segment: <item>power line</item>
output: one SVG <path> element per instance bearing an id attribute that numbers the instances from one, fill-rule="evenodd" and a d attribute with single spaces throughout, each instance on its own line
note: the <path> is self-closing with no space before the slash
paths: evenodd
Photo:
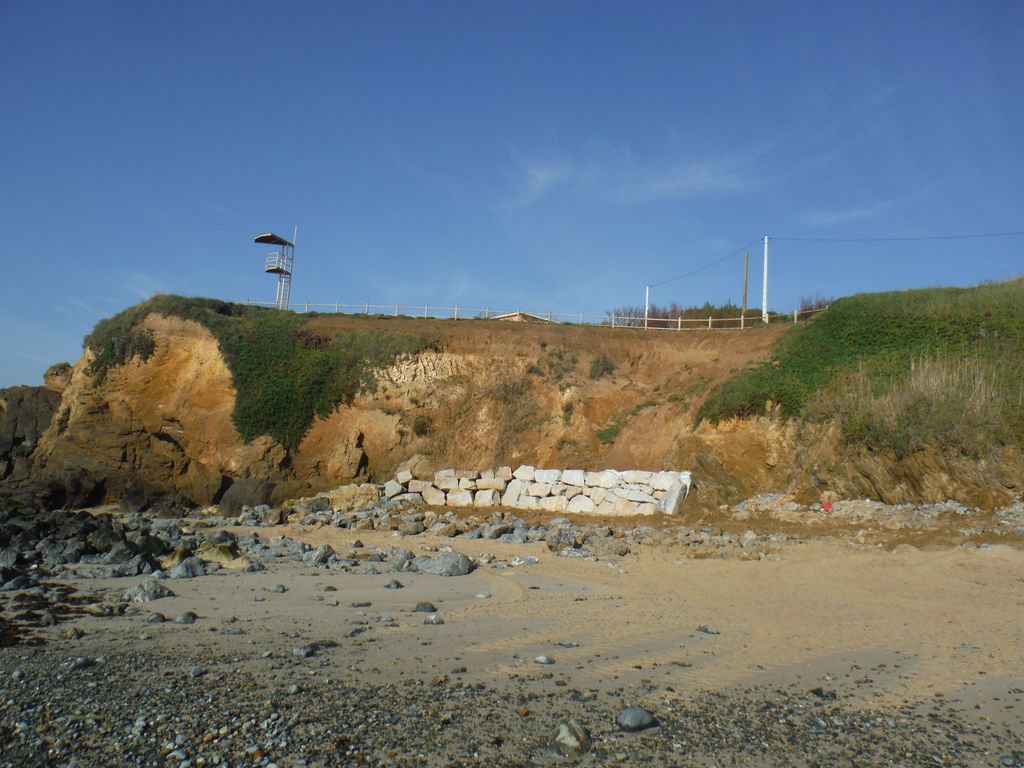
<path id="1" fill-rule="evenodd" d="M 1009 232 L 951 235 L 919 236 L 907 237 L 897 236 L 875 237 L 778 237 L 772 236 L 770 240 L 797 242 L 880 242 L 956 240 L 1024 236 L 1024 231 L 1013 231 Z"/>
<path id="2" fill-rule="evenodd" d="M 656 287 L 688 277 L 717 265 L 741 253 L 760 242 L 760 237 L 750 243 L 725 256 L 686 273 L 657 283 L 650 284 L 650 288 Z"/>

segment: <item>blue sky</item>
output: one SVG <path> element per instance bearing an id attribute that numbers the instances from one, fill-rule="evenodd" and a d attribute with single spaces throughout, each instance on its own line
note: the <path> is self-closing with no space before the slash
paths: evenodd
<path id="1" fill-rule="evenodd" d="M 7 33 L 0 51 L 0 218 L 5 274 L 0 312 L 0 386 L 38 382 L 49 363 L 79 357 L 82 338 L 98 320 L 157 292 L 273 300 L 273 280 L 260 270 L 264 249 L 251 243 L 254 233 L 300 227 L 292 300 L 451 305 L 593 312 L 642 303 L 644 286 L 690 271 L 766 234 L 779 237 L 905 236 L 1024 231 L 1024 2 L 486 2 L 245 3 L 31 2 L 4 0 L 0 20 Z M 965 285 L 1022 274 L 1024 237 L 961 241 L 772 244 L 771 307 L 793 309 L 801 296 L 936 285 Z M 654 302 L 740 301 L 743 256 L 653 291 Z"/>

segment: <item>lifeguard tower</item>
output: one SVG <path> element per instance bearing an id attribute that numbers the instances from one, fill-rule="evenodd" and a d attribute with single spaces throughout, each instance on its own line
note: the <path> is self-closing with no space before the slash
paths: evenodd
<path id="1" fill-rule="evenodd" d="M 293 272 L 295 247 L 294 242 L 297 237 L 297 226 L 291 242 L 273 233 L 258 234 L 254 239 L 254 243 L 278 246 L 280 250 L 267 254 L 265 258 L 265 272 L 278 275 L 275 304 L 278 309 L 288 309 L 290 298 L 291 277 Z"/>

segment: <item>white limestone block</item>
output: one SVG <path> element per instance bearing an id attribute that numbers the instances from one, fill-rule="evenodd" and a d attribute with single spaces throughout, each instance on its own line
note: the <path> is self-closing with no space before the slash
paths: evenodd
<path id="1" fill-rule="evenodd" d="M 679 473 L 668 471 L 656 473 L 652 476 L 650 483 L 652 487 L 657 490 L 662 490 L 666 491 L 670 489 L 675 482 L 679 481 Z"/>
<path id="2" fill-rule="evenodd" d="M 502 505 L 509 507 L 517 507 L 520 496 L 524 493 L 525 485 L 523 481 L 518 479 L 512 479 L 507 484 L 502 500 Z"/>
<path id="3" fill-rule="evenodd" d="M 501 496 L 496 490 L 490 489 L 485 490 L 478 490 L 475 495 L 473 503 L 475 507 L 494 507 L 499 505 Z"/>
<path id="4" fill-rule="evenodd" d="M 681 505 L 687 496 L 691 486 L 691 476 L 689 472 L 679 472 L 679 479 L 662 497 L 657 504 L 657 511 L 669 515 L 674 515 L 678 514 Z"/>
<path id="5" fill-rule="evenodd" d="M 654 503 L 656 499 L 651 495 L 632 488 L 618 488 L 616 493 L 620 499 L 625 499 L 633 502 L 642 503 Z"/>
<path id="6" fill-rule="evenodd" d="M 545 511 L 554 512 L 561 512 L 565 511 L 568 505 L 568 500 L 563 496 L 550 496 L 539 500 L 539 507 Z"/>
<path id="7" fill-rule="evenodd" d="M 430 506 L 445 506 L 446 502 L 446 495 L 444 491 L 437 488 L 432 485 L 428 485 L 419 491 L 423 497 L 424 503 Z"/>
<path id="8" fill-rule="evenodd" d="M 570 499 L 565 510 L 570 513 L 579 513 L 586 514 L 593 513 L 597 506 L 592 499 L 582 495 L 577 495 Z"/>
<path id="9" fill-rule="evenodd" d="M 620 498 L 615 502 L 614 507 L 616 516 L 631 516 L 637 514 L 637 505 L 633 502 L 624 498 Z"/>
<path id="10" fill-rule="evenodd" d="M 513 474 L 513 478 L 528 482 L 533 482 L 535 479 L 535 467 L 527 465 L 522 465 L 515 470 Z"/>
<path id="11" fill-rule="evenodd" d="M 446 501 L 447 506 L 460 508 L 463 507 L 469 507 L 473 505 L 473 494 L 467 490 L 455 490 L 447 492 Z"/>
<path id="12" fill-rule="evenodd" d="M 535 482 L 530 485 L 527 490 L 528 495 L 540 498 L 549 496 L 551 491 L 551 485 L 545 483 Z"/>
<path id="13" fill-rule="evenodd" d="M 561 482 L 568 485 L 580 487 L 585 486 L 585 477 L 586 473 L 582 470 L 563 470 L 561 478 Z"/>
<path id="14" fill-rule="evenodd" d="M 535 481 L 539 483 L 553 484 L 559 482 L 561 475 L 561 470 L 555 469 L 536 469 L 534 475 Z"/>

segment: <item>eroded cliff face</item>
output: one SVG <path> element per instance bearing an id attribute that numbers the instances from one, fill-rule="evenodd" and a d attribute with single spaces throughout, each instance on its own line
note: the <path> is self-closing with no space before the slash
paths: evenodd
<path id="1" fill-rule="evenodd" d="M 710 511 L 765 491 L 781 492 L 807 503 L 829 493 L 844 497 L 870 497 L 890 502 L 958 500 L 988 508 L 1005 504 L 1021 493 L 1024 462 L 1018 449 L 980 462 L 925 452 L 902 460 L 844 446 L 835 426 L 788 423 L 771 416 L 692 428 L 693 416 L 709 389 L 741 368 L 766 359 L 782 328 L 679 333 L 541 325 L 338 317 L 312 317 L 303 330 L 326 339 L 354 330 L 382 329 L 434 334 L 435 347 L 378 373 L 376 388 L 315 421 L 296 451 L 290 452 L 265 435 L 246 445 L 231 420 L 237 392 L 215 338 L 197 322 L 151 314 L 144 323 L 156 339 L 153 355 L 110 370 L 102 383 L 89 376 L 89 350 L 60 383 L 63 391 L 30 459 L 4 486 L 35 494 L 42 504 L 77 506 L 130 498 L 135 505 L 159 494 L 175 494 L 196 505 L 220 501 L 226 493 L 236 501 L 281 500 L 360 479 L 387 479 L 401 463 L 418 454 L 436 466 L 482 469 L 503 464 L 598 469 L 693 470 L 696 486 L 687 507 Z"/>
<path id="2" fill-rule="evenodd" d="M 150 315 L 144 325 L 155 334 L 156 350 L 146 362 L 136 360 L 108 372 L 105 382 L 97 383 L 87 370 L 93 356 L 88 349 L 76 364 L 52 420 L 33 456 L 33 477 L 51 488 L 54 502 L 61 502 L 61 487 L 68 500 L 76 504 L 95 503 L 136 490 L 179 494 L 193 503 L 206 503 L 217 497 L 232 477 L 279 476 L 286 452 L 266 437 L 245 446 L 230 420 L 235 394 L 231 377 L 215 339 L 204 327 L 186 320 Z"/>
<path id="3" fill-rule="evenodd" d="M 672 452 L 672 462 L 691 467 L 700 489 L 694 496 L 697 510 L 712 510 L 723 504 L 731 505 L 762 492 L 777 492 L 803 504 L 838 498 L 870 498 L 891 504 L 912 503 L 934 503 L 951 500 L 988 510 L 1011 504 L 1024 494 L 1024 453 L 1018 448 L 1004 448 L 985 458 L 946 455 L 934 448 L 902 457 L 889 452 L 873 452 L 861 446 L 844 444 L 837 424 L 808 424 L 767 415 L 758 418 L 728 421 L 717 425 L 701 424 L 697 430 L 680 434 Z"/>
<path id="4" fill-rule="evenodd" d="M 50 504 L 83 505 L 150 493 L 178 494 L 196 505 L 218 501 L 233 483 L 247 479 L 262 481 L 260 492 L 284 496 L 328 488 L 360 478 L 384 478 L 411 455 L 425 455 L 440 466 L 485 467 L 501 463 L 668 469 L 675 437 L 686 430 L 702 393 L 734 370 L 766 356 L 781 328 L 738 334 L 643 334 L 634 330 L 340 317 L 314 317 L 303 330 L 326 339 L 354 330 L 393 330 L 430 334 L 439 340 L 434 348 L 379 372 L 377 389 L 315 421 L 296 451 L 290 453 L 267 436 L 245 444 L 232 422 L 236 391 L 215 337 L 195 322 L 152 314 L 143 323 L 156 340 L 153 355 L 111 369 L 101 383 L 87 372 L 93 356 L 88 349 L 61 384 L 60 401 L 32 456 L 31 488 Z M 592 376 L 592 363 L 599 357 L 611 362 L 611 372 Z"/>

